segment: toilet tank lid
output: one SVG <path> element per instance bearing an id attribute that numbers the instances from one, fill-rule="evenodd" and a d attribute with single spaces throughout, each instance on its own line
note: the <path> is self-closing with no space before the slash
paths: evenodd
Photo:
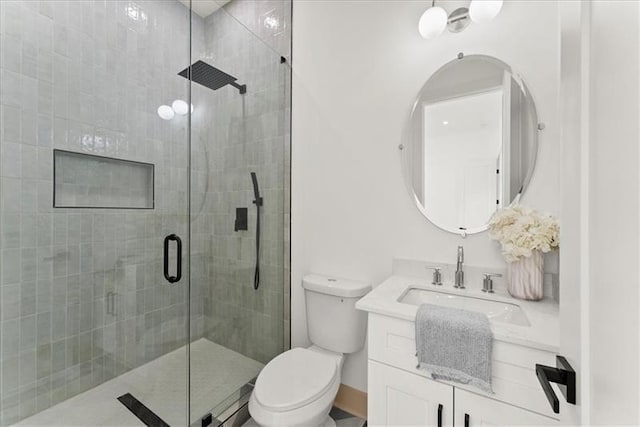
<path id="1" fill-rule="evenodd" d="M 369 284 L 352 280 L 315 274 L 310 274 L 303 277 L 302 284 L 304 289 L 324 294 L 342 297 L 351 298 L 361 297 L 369 292 L 371 288 Z"/>

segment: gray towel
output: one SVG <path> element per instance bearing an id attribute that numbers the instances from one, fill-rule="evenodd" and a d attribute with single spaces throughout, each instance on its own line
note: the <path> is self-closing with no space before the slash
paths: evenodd
<path id="1" fill-rule="evenodd" d="M 427 304 L 423 304 L 418 309 L 415 325 L 418 368 L 428 370 L 433 378 L 457 382 L 474 386 L 488 393 L 493 393 L 491 385 L 491 360 L 493 337 L 487 316 L 483 314 L 460 309 Z"/>

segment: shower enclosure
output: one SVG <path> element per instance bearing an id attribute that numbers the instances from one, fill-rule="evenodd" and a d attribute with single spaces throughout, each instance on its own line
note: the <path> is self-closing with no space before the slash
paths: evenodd
<path id="1" fill-rule="evenodd" d="M 135 1 L 97 0 L 0 1 L 0 425 L 159 425 L 184 426 L 219 419 L 251 391 L 251 384 L 263 365 L 289 346 L 288 216 L 289 212 L 290 0 L 157 0 Z"/>

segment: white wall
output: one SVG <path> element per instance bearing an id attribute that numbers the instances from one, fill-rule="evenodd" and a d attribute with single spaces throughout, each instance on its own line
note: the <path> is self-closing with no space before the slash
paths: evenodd
<path id="1" fill-rule="evenodd" d="M 403 257 L 453 263 L 457 245 L 464 244 L 467 264 L 491 267 L 504 266 L 497 245 L 484 234 L 470 236 L 465 239 L 439 230 L 420 214 L 406 191 L 397 147 L 414 98 L 428 77 L 446 62 L 454 59 L 458 53 L 492 55 L 509 64 L 524 77 L 536 100 L 540 120 L 548 125 L 541 135 L 537 169 L 522 203 L 559 215 L 559 127 L 557 122 L 558 60 L 558 23 L 555 2 L 507 2 L 499 16 L 489 25 L 473 25 L 460 35 L 447 33 L 435 40 L 422 40 L 417 31 L 417 21 L 431 1 L 295 1 L 293 10 L 292 227 L 292 344 L 296 346 L 308 344 L 301 279 L 305 273 L 315 272 L 368 281 L 376 286 L 390 274 L 392 257 Z M 347 359 L 342 382 L 360 389 L 366 389 L 366 355 L 364 351 Z"/>
<path id="2" fill-rule="evenodd" d="M 639 281 L 639 201 L 640 191 L 638 170 L 640 166 L 638 142 L 640 135 L 638 126 L 640 109 L 638 104 L 640 71 L 639 6 L 637 2 L 611 1 L 592 3 L 591 19 L 590 80 L 590 143 L 589 184 L 590 220 L 589 224 L 590 350 L 590 422 L 594 424 L 617 425 L 627 424 L 636 425 L 640 422 L 639 409 L 639 339 L 638 335 Z"/>

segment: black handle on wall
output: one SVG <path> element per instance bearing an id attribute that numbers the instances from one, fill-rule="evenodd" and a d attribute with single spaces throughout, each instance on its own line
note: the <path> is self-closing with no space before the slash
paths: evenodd
<path id="1" fill-rule="evenodd" d="M 437 415 L 438 419 L 437 423 L 438 422 L 437 426 L 440 427 L 442 427 L 442 418 L 443 406 L 444 405 L 440 404 L 438 406 L 438 413 Z"/>
<path id="2" fill-rule="evenodd" d="M 181 280 L 181 275 L 182 251 L 182 243 L 180 238 L 175 234 L 170 234 L 165 237 L 164 242 L 164 276 L 166 280 L 170 283 L 175 283 Z M 176 275 L 174 276 L 169 275 L 169 244 L 171 241 L 175 241 L 177 245 L 177 252 Z"/>
<path id="3" fill-rule="evenodd" d="M 536 364 L 535 368 L 537 377 L 552 408 L 555 413 L 559 413 L 559 401 L 550 383 L 554 382 L 558 384 L 561 391 L 569 404 L 576 404 L 576 376 L 575 372 L 567 360 L 562 356 L 556 355 L 556 367 L 552 367 Z"/>
<path id="4" fill-rule="evenodd" d="M 234 230 L 235 232 L 244 230 L 248 230 L 248 208 L 244 207 L 237 207 L 236 210 L 236 215 L 234 225 Z"/>

